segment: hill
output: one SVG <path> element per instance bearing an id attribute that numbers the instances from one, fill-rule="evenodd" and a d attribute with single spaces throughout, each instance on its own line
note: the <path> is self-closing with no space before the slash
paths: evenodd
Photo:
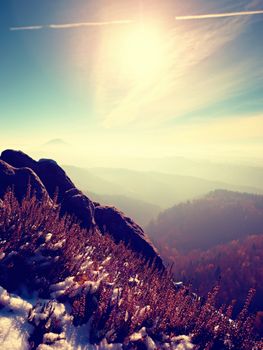
<path id="1" fill-rule="evenodd" d="M 246 296 L 247 290 L 251 288 L 256 288 L 257 292 L 253 306 L 254 311 L 263 311 L 262 296 L 263 290 L 260 282 L 263 277 L 262 271 L 263 217 L 263 196 L 244 193 L 239 193 L 220 190 L 210 193 L 204 197 L 193 201 L 179 204 L 160 214 L 158 218 L 148 226 L 147 230 L 158 248 L 165 261 L 174 264 L 174 271 L 176 278 L 192 285 L 199 294 L 204 295 L 219 281 L 224 287 L 218 295 L 219 304 L 230 303 L 234 298 L 236 301 L 236 312 L 239 310 Z"/>
<path id="2" fill-rule="evenodd" d="M 158 172 L 181 175 L 184 176 L 193 176 L 211 181 L 221 182 L 241 187 L 248 187 L 243 191 L 254 193 L 255 191 L 263 191 L 262 179 L 263 175 L 263 162 L 255 161 L 256 165 L 252 164 L 240 163 L 240 161 L 233 162 L 221 161 L 215 158 L 213 161 L 204 159 L 191 159 L 183 157 L 164 157 L 162 158 L 143 158 L 129 159 L 125 162 L 123 161 L 124 166 L 131 169 Z"/>
<path id="3" fill-rule="evenodd" d="M 110 168 L 92 168 L 86 169 L 64 166 L 64 168 L 73 180 L 82 190 L 104 195 L 120 195 L 152 204 L 165 209 L 177 203 L 195 198 L 215 189 L 223 189 L 239 191 L 243 191 L 253 190 L 249 187 L 239 186 L 222 182 L 209 180 L 192 176 L 181 175 L 150 171 L 137 171 L 128 169 Z M 255 193 L 260 190 L 254 189 Z"/>
<path id="4" fill-rule="evenodd" d="M 234 239 L 239 239 L 245 237 L 250 234 L 263 234 L 263 196 L 222 190 L 216 190 L 203 197 L 190 202 L 181 203 L 161 213 L 158 218 L 147 227 L 147 230 L 155 241 L 164 240 L 169 244 L 181 251 L 188 251 L 192 249 L 206 249 L 218 244 L 228 242 Z"/>
<path id="5" fill-rule="evenodd" d="M 64 165 L 63 168 L 76 185 L 78 187 L 83 191 L 89 191 L 98 195 L 119 195 L 125 193 L 125 187 L 110 181 L 104 179 L 99 176 L 94 174 L 88 169 L 72 166 L 68 166 Z"/>

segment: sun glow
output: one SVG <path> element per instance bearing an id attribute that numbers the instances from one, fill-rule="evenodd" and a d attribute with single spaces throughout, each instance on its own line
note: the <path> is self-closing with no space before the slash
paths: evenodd
<path id="1" fill-rule="evenodd" d="M 125 34 L 122 38 L 122 42 L 120 46 L 119 56 L 120 64 L 125 71 L 134 78 L 144 79 L 148 78 L 150 79 L 156 76 L 161 70 L 165 62 L 165 56 L 163 46 L 163 39 L 160 31 L 153 26 L 144 26 L 143 25 L 132 29 Z"/>
<path id="2" fill-rule="evenodd" d="M 102 121 L 103 126 L 108 128 L 113 125 L 118 125 L 124 118 L 130 122 L 137 118 L 142 104 L 145 104 L 147 99 L 151 100 L 150 93 L 156 94 L 156 90 L 161 91 L 160 96 L 165 93 L 166 87 L 164 83 L 164 79 L 168 72 L 174 61 L 174 55 L 171 55 L 170 48 L 170 33 L 159 23 L 134 23 L 121 29 L 111 28 L 102 31 L 97 50 L 95 63 L 93 71 L 96 83 L 95 84 L 96 88 L 94 96 L 95 103 L 97 107 L 97 114 Z"/>

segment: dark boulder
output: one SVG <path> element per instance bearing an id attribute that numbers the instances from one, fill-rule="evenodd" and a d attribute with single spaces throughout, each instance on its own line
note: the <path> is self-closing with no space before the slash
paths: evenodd
<path id="1" fill-rule="evenodd" d="M 0 197 L 2 198 L 8 189 L 8 188 L 13 189 L 16 196 L 21 201 L 26 194 L 28 190 L 28 186 L 30 185 L 31 191 L 35 193 L 37 198 L 41 201 L 44 197 L 49 198 L 48 194 L 43 184 L 36 174 L 32 170 L 28 168 L 16 168 L 8 164 L 2 160 L 0 160 Z"/>
<path id="2" fill-rule="evenodd" d="M 16 168 L 27 167 L 31 169 L 36 173 L 43 183 L 45 187 L 51 198 L 57 193 L 58 197 L 58 201 L 61 202 L 66 191 L 70 189 L 75 187 L 73 183 L 67 176 L 65 172 L 55 161 L 47 159 L 42 159 L 37 162 L 27 155 L 20 151 L 10 150 L 6 150 L 2 152 L 0 159 L 4 160 L 7 163 Z"/>
<path id="3" fill-rule="evenodd" d="M 26 154 L 21 151 L 10 150 L 6 150 L 2 152 L 0 159 L 1 159 L 10 165 L 16 168 L 22 168 L 26 167 L 32 169 L 34 172 L 37 162 L 30 157 Z"/>
<path id="4" fill-rule="evenodd" d="M 84 195 L 78 190 L 62 168 L 53 160 L 49 159 L 41 159 L 36 161 L 20 151 L 8 150 L 2 152 L 0 159 L 4 160 L 7 163 L 14 167 L 20 168 L 28 167 L 39 177 L 44 185 L 46 190 L 52 199 L 57 194 L 58 203 L 61 203 L 61 214 L 73 214 L 83 227 L 90 228 L 94 226 L 93 203 Z"/>
<path id="5" fill-rule="evenodd" d="M 58 201 L 60 202 L 64 199 L 65 192 L 76 187 L 66 174 L 65 172 L 55 161 L 46 159 L 41 159 L 37 164 L 37 168 L 35 171 L 39 176 L 44 184 L 52 199 L 57 191 L 58 197 Z"/>
<path id="6" fill-rule="evenodd" d="M 95 221 L 99 228 L 102 233 L 107 233 L 112 236 L 116 243 L 122 241 L 132 249 L 143 256 L 145 256 L 151 261 L 155 261 L 156 266 L 163 268 L 163 264 L 161 259 L 156 250 L 140 226 L 138 225 L 128 217 L 114 207 L 106 206 L 98 206 L 98 204 L 95 208 Z"/>
<path id="7" fill-rule="evenodd" d="M 73 188 L 65 192 L 64 197 L 61 204 L 61 215 L 68 214 L 72 215 L 75 217 L 82 227 L 90 229 L 95 226 L 94 217 L 94 207 L 93 202 L 80 191 L 75 188 Z"/>

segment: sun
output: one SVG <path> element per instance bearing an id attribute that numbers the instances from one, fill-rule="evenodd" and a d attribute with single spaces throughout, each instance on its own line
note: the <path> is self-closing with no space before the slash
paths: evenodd
<path id="1" fill-rule="evenodd" d="M 141 25 L 125 33 L 122 39 L 119 53 L 120 65 L 125 69 L 127 73 L 135 78 L 143 79 L 152 78 L 160 72 L 165 62 L 164 45 L 163 39 L 160 31 L 155 26 L 145 26 Z"/>
<path id="2" fill-rule="evenodd" d="M 121 115 L 125 115 L 126 120 L 132 121 L 138 115 L 140 107 L 142 103 L 146 104 L 147 99 L 151 100 L 153 95 L 161 99 L 166 92 L 166 82 L 170 67 L 174 64 L 174 56 L 171 52 L 170 33 L 164 25 L 158 21 L 148 22 L 144 21 L 144 23 L 134 23 L 120 28 L 115 26 L 101 30 L 95 57 L 92 72 L 94 75 L 94 97 L 95 103 L 98 107 L 98 113 L 101 117 L 110 121 L 103 124 L 106 125 L 113 125 L 116 119 L 116 125 L 121 118 Z"/>

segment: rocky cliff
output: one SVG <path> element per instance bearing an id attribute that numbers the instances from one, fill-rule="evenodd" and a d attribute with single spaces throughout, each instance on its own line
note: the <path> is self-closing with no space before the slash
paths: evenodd
<path id="1" fill-rule="evenodd" d="M 55 161 L 48 159 L 42 159 L 37 161 L 20 151 L 6 150 L 1 154 L 0 161 L 0 199 L 8 188 L 12 188 L 20 201 L 26 195 L 29 184 L 39 200 L 46 196 L 52 201 L 55 195 L 57 197 L 57 201 L 61 208 L 61 215 L 68 214 L 73 215 L 83 228 L 98 230 L 103 234 L 107 233 L 111 235 L 116 242 L 122 241 L 134 251 L 146 258 L 149 262 L 153 262 L 159 268 L 163 268 L 163 263 L 156 250 L 149 240 L 147 236 L 143 231 L 141 227 L 114 207 L 102 206 L 98 203 L 94 203 L 80 191 L 75 186 L 65 172 Z"/>

